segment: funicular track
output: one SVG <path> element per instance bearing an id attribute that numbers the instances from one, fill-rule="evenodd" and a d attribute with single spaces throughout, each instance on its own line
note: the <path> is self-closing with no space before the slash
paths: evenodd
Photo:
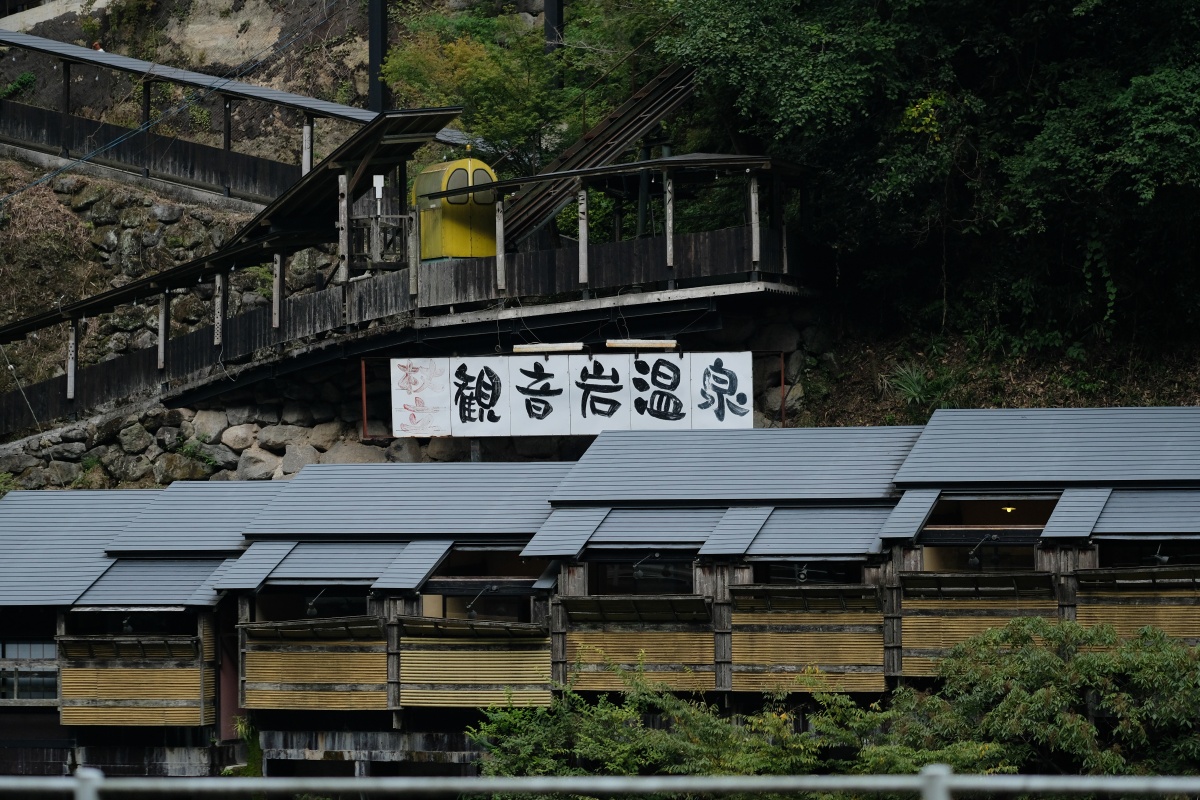
<path id="1" fill-rule="evenodd" d="M 647 134 L 667 116 L 676 110 L 691 96 L 694 86 L 694 70 L 674 65 L 667 68 L 586 133 L 542 172 L 548 173 L 608 165 L 612 163 L 635 142 Z M 533 184 L 512 202 L 505 216 L 506 237 L 515 242 L 527 237 L 569 203 L 574 192 L 573 180 L 564 180 Z"/>

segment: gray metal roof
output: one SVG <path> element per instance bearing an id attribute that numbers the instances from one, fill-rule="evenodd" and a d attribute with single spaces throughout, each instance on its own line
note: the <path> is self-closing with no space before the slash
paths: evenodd
<path id="1" fill-rule="evenodd" d="M 140 553 L 162 554 L 179 553 L 237 553 L 247 546 L 241 534 L 242 527 L 279 493 L 285 484 L 277 481 L 178 481 L 166 487 L 107 547 L 109 555 Z"/>
<path id="2" fill-rule="evenodd" d="M 1110 496 L 1112 489 L 1105 487 L 1090 487 L 1088 488 L 1068 488 L 1064 490 L 1056 505 L 1041 534 L 1041 538 L 1070 537 L 1087 537 L 1091 535 L 1094 526 Z"/>
<path id="3" fill-rule="evenodd" d="M 450 540 L 425 540 L 409 543 L 399 555 L 386 567 L 372 586 L 375 589 L 418 589 L 449 553 L 454 543 Z"/>
<path id="4" fill-rule="evenodd" d="M 316 116 L 368 123 L 377 116 L 376 112 L 286 92 L 167 66 L 18 32 L 0 30 L 0 44 L 38 52 L 75 62 L 136 74 L 147 79 L 161 80 L 241 98 L 261 101 L 300 110 Z"/>
<path id="5" fill-rule="evenodd" d="M 881 539 L 907 539 L 915 537 L 924 525 L 936 503 L 940 494 L 940 489 L 911 489 L 904 492 L 896 506 L 892 510 L 880 533 Z"/>
<path id="6" fill-rule="evenodd" d="M 538 530 L 551 511 L 546 498 L 571 466 L 565 463 L 490 463 L 310 465 L 296 475 L 242 532 L 252 537 L 275 536 L 298 537 L 312 536 L 421 537 L 487 541 L 507 537 L 524 539 Z"/>
<path id="7" fill-rule="evenodd" d="M 895 477 L 897 485 L 959 486 L 992 484 L 1009 486 L 1148 483 L 1159 484 L 1200 483 L 1200 408 L 1112 408 L 1000 410 L 937 410 Z"/>
<path id="8" fill-rule="evenodd" d="M 669 508 L 615 508 L 610 511 L 588 540 L 587 546 L 619 545 L 660 546 L 668 547 L 691 546 L 698 547 L 706 541 L 721 520 L 725 512 L 724 508 Z"/>
<path id="9" fill-rule="evenodd" d="M 880 550 L 879 533 L 891 512 L 891 507 L 873 505 L 850 507 L 807 507 L 775 508 L 745 553 L 748 557 L 862 557 Z"/>
<path id="10" fill-rule="evenodd" d="M 522 551 L 521 555 L 526 557 L 549 556 L 562 556 L 577 557 L 583 550 L 592 534 L 603 521 L 611 509 L 605 507 L 585 507 L 555 509 Z"/>
<path id="11" fill-rule="evenodd" d="M 1200 535 L 1200 490 L 1135 490 L 1115 489 L 1111 493 L 1096 521 L 1091 532 L 1098 538 L 1153 538 L 1154 534 L 1173 535 Z"/>
<path id="12" fill-rule="evenodd" d="M 772 506 L 749 506 L 728 508 L 699 552 L 700 555 L 741 555 L 745 553 L 773 510 Z"/>
<path id="13" fill-rule="evenodd" d="M 214 585 L 217 590 L 252 590 L 258 588 L 291 551 L 296 546 L 296 542 L 274 541 L 253 542 L 247 549 Z"/>
<path id="14" fill-rule="evenodd" d="M 825 428 L 659 431 L 622 431 L 601 433 L 550 497 L 553 503 L 619 504 L 623 502 L 760 503 L 793 500 L 882 499 L 892 495 L 892 477 L 922 430 L 918 427 L 881 427 L 873 428 Z"/>
<path id="15" fill-rule="evenodd" d="M 405 542 L 300 542 L 271 572 L 266 580 L 374 580 L 380 577 L 392 562 L 399 556 L 406 546 Z"/>
<path id="16" fill-rule="evenodd" d="M 0 605 L 70 605 L 113 563 L 104 553 L 107 542 L 159 494 L 159 490 L 110 490 L 106 491 L 12 491 L 0 501 Z"/>
<path id="17" fill-rule="evenodd" d="M 214 578 L 234 560 L 208 559 L 119 559 L 75 602 L 82 605 L 114 605 L 118 606 L 139 605 L 215 605 L 219 596 L 212 588 Z"/>

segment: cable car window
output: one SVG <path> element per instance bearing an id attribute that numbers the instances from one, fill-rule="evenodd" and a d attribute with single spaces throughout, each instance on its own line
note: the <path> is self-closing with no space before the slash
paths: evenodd
<path id="1" fill-rule="evenodd" d="M 495 194 L 494 190 L 486 190 L 474 192 L 474 200 L 476 204 L 489 205 L 495 202 Z M 486 170 L 480 169 L 475 169 L 473 175 L 472 182 L 475 187 L 493 182 L 491 176 Z"/>
<path id="2" fill-rule="evenodd" d="M 469 185 L 469 179 L 467 170 L 459 168 L 452 171 L 447 181 L 446 190 L 453 190 L 465 188 Z M 468 195 L 451 196 L 446 198 L 447 203 L 458 205 L 468 203 Z"/>

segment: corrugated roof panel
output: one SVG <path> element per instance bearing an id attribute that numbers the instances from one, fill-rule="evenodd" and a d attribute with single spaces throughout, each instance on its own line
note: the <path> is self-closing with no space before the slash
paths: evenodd
<path id="1" fill-rule="evenodd" d="M 610 511 L 588 540 L 588 546 L 599 545 L 626 544 L 653 546 L 700 546 L 707 540 L 725 513 L 724 508 L 639 508 L 631 509 L 615 508 Z"/>
<path id="2" fill-rule="evenodd" d="M 863 557 L 879 551 L 879 532 L 892 510 L 888 505 L 849 507 L 810 507 L 776 508 L 763 525 L 747 552 L 746 556 L 765 557 Z"/>
<path id="3" fill-rule="evenodd" d="M 1112 491 L 1093 528 L 1093 535 L 1099 538 L 1121 538 L 1152 534 L 1183 535 L 1200 535 L 1200 490 L 1127 490 L 1117 489 Z"/>
<path id="4" fill-rule="evenodd" d="M 278 481 L 177 481 L 161 492 L 108 546 L 109 555 L 140 553 L 160 554 L 177 553 L 232 553 L 245 549 L 246 543 L 240 530 L 262 510 L 281 490 L 285 484 Z"/>
<path id="5" fill-rule="evenodd" d="M 882 539 L 907 539 L 915 537 L 919 532 L 936 504 L 941 491 L 936 489 L 910 489 L 904 493 L 892 511 L 879 534 Z"/>
<path id="6" fill-rule="evenodd" d="M 700 555 L 741 555 L 745 553 L 773 510 L 772 506 L 749 506 L 728 508 L 699 552 Z"/>
<path id="7" fill-rule="evenodd" d="M 244 530 L 249 536 L 385 536 L 472 539 L 486 541 L 528 537 L 539 529 L 551 512 L 546 498 L 572 465 L 565 463 L 490 463 L 310 465 L 296 475 Z"/>
<path id="8" fill-rule="evenodd" d="M 267 580 L 335 580 L 339 579 L 356 580 L 377 580 L 406 547 L 404 542 L 300 542 L 271 572 Z"/>
<path id="9" fill-rule="evenodd" d="M 936 411 L 896 476 L 897 485 L 967 486 L 992 484 L 1014 486 L 1038 485 L 1160 483 L 1200 482 L 1200 407 L 1184 408 L 1104 408 L 1004 410 L 973 410 L 943 409 Z"/>
<path id="10" fill-rule="evenodd" d="M 296 546 L 296 542 L 262 541 L 253 543 L 247 549 L 214 585 L 216 590 L 250 590 L 257 589 L 292 550 Z"/>
<path id="11" fill-rule="evenodd" d="M 424 540 L 410 543 L 403 550 L 386 568 L 371 587 L 375 589 L 418 589 L 450 551 L 454 543 L 450 540 Z"/>
<path id="12" fill-rule="evenodd" d="M 525 557 L 550 556 L 577 557 L 585 547 L 588 540 L 610 511 L 607 507 L 555 509 L 522 551 L 521 555 Z"/>
<path id="13" fill-rule="evenodd" d="M 105 546 L 132 519 L 159 494 L 160 490 L 109 490 L 105 491 L 16 491 L 8 493 L 0 502 L 0 605 L 70 605 L 113 563 L 105 554 Z"/>
<path id="14" fill-rule="evenodd" d="M 1070 537 L 1082 538 L 1090 536 L 1094 526 L 1111 494 L 1111 488 L 1068 488 L 1063 491 L 1041 534 L 1041 538 Z"/>
<path id="15" fill-rule="evenodd" d="M 799 500 L 886 498 L 893 494 L 892 477 L 922 430 L 918 427 L 880 427 L 876 428 L 823 428 L 657 431 L 619 431 L 602 433 L 556 488 L 550 500 L 555 503 L 601 503 L 612 506 L 625 502 L 773 503 L 778 501 Z"/>
<path id="16" fill-rule="evenodd" d="M 202 587 L 209 585 L 213 574 L 225 564 L 224 560 L 208 559 L 118 559 L 76 602 L 82 605 L 214 605 L 218 594 L 210 591 L 204 602 L 196 603 L 196 597 Z"/>
<path id="17" fill-rule="evenodd" d="M 158 79 L 242 98 L 264 101 L 306 111 L 315 115 L 358 122 L 369 122 L 377 116 L 376 112 L 241 82 L 229 78 L 212 76 L 101 51 L 18 32 L 0 30 L 0 44 L 14 46 L 59 57 L 71 61 L 96 65 L 139 75 L 148 80 Z"/>

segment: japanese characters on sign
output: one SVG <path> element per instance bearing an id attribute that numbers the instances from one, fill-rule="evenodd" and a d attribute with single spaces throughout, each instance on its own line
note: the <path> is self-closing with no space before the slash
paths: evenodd
<path id="1" fill-rule="evenodd" d="M 661 353 L 574 355 L 521 355 L 488 357 L 392 359 L 390 366 L 394 437 L 465 436 L 531 436 L 592 435 L 608 430 L 636 430 L 746 428 L 753 427 L 751 353 L 687 353 Z"/>

